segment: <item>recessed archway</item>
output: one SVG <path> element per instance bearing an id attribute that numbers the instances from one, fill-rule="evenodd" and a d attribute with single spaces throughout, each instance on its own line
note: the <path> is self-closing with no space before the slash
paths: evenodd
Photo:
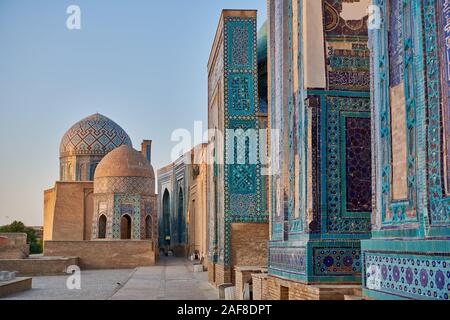
<path id="1" fill-rule="evenodd" d="M 147 215 L 146 219 L 145 220 L 145 238 L 148 239 L 152 239 L 152 219 L 150 215 Z"/>
<path id="2" fill-rule="evenodd" d="M 121 217 L 120 227 L 121 235 L 121 239 L 125 240 L 127 239 L 131 239 L 131 223 L 132 221 L 130 216 L 126 214 Z"/>
<path id="3" fill-rule="evenodd" d="M 178 218 L 177 216 L 178 222 L 178 243 L 180 244 L 184 243 L 184 234 L 185 230 L 184 225 L 184 213 L 183 215 L 184 207 L 184 197 L 182 188 L 179 189 L 178 200 Z"/>
<path id="4" fill-rule="evenodd" d="M 101 239 L 105 239 L 106 237 L 106 233 L 107 219 L 105 215 L 103 214 L 99 217 L 98 226 L 98 238 Z"/>
<path id="5" fill-rule="evenodd" d="M 163 198 L 163 236 L 164 240 L 167 245 L 170 245 L 170 235 L 171 237 L 170 228 L 170 195 L 167 189 L 164 191 Z"/>

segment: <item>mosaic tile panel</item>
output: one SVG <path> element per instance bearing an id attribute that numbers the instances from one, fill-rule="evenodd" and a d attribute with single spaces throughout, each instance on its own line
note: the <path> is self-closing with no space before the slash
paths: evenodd
<path id="1" fill-rule="evenodd" d="M 428 299 L 449 300 L 450 286 L 450 256 L 431 255 L 427 256 L 421 255 L 388 254 L 374 253 L 367 252 L 364 257 L 365 269 L 365 288 L 406 298 L 417 299 Z"/>
<path id="2" fill-rule="evenodd" d="M 446 182 L 446 194 L 450 196 L 450 176 L 449 172 L 450 164 L 450 93 L 450 4 L 448 0 L 439 0 L 437 13 L 440 15 L 439 24 L 439 32 L 440 38 L 438 41 L 441 54 L 441 67 L 443 110 L 443 117 L 444 133 L 447 138 L 445 142 L 445 149 L 444 160 L 446 164 L 445 170 Z"/>
<path id="3" fill-rule="evenodd" d="M 371 122 L 370 118 L 366 118 L 346 117 L 346 127 L 345 134 L 346 138 L 345 145 L 346 197 L 346 208 L 347 212 L 371 212 L 372 208 L 371 175 Z"/>
<path id="4" fill-rule="evenodd" d="M 426 39 L 426 64 L 428 92 L 428 141 L 427 151 L 428 159 L 428 184 L 429 194 L 430 224 L 437 227 L 442 226 L 446 228 L 442 232 L 448 236 L 450 233 L 449 229 L 450 219 L 450 198 L 446 195 L 444 182 L 446 173 L 448 178 L 448 173 L 445 169 L 445 164 L 442 160 L 441 155 L 446 151 L 448 157 L 450 152 L 445 149 L 445 140 L 442 139 L 441 133 L 448 128 L 449 123 L 445 123 L 445 119 L 442 118 L 442 111 L 444 111 L 444 115 L 448 113 L 447 107 L 442 108 L 447 92 L 441 92 L 441 80 L 439 70 L 439 57 L 435 47 L 439 42 L 437 37 L 438 29 L 436 21 L 442 21 L 437 18 L 436 3 L 434 0 L 427 0 L 424 5 L 426 14 L 424 21 L 425 31 L 428 36 Z M 448 14 L 449 7 L 447 3 L 438 2 L 440 11 L 443 15 Z M 439 29 L 442 33 L 444 27 L 441 25 Z M 444 63 L 442 68 L 447 67 Z"/>
<path id="5" fill-rule="evenodd" d="M 367 28 L 367 21 L 368 17 L 366 16 L 359 20 L 346 20 L 342 18 L 343 8 L 343 3 L 354 2 L 358 1 L 338 0 L 324 0 L 324 27 L 325 31 L 328 36 L 367 36 L 368 29 Z"/>
<path id="6" fill-rule="evenodd" d="M 367 199 L 371 197 L 371 184 L 363 184 L 366 188 L 354 197 L 351 196 L 354 189 L 353 182 L 359 180 L 352 180 L 356 175 L 363 172 L 365 168 L 360 168 L 355 171 L 349 171 L 356 166 L 350 160 L 348 168 L 344 168 L 345 156 L 341 153 L 348 153 L 358 147 L 357 145 L 351 146 L 348 150 L 346 144 L 347 140 L 342 138 L 346 136 L 345 127 L 341 126 L 343 119 L 347 119 L 346 115 L 350 115 L 354 119 L 366 119 L 370 110 L 370 100 L 365 98 L 327 97 L 327 140 L 326 149 L 327 173 L 326 177 L 327 207 L 327 213 L 326 232 L 333 234 L 355 234 L 368 233 L 371 227 L 370 214 L 368 211 L 362 211 L 364 206 L 360 206 L 362 199 Z M 350 198 L 350 204 L 355 203 L 359 206 L 358 216 L 349 215 L 344 204 Z M 370 131 L 365 127 L 357 132 L 359 134 L 365 134 L 365 145 L 370 138 Z M 349 190 L 347 184 L 347 175 L 352 177 Z M 351 130 L 347 136 L 353 138 Z M 353 121 L 365 121 L 363 120 L 350 120 Z M 359 198 L 360 194 L 363 198 Z"/>
<path id="7" fill-rule="evenodd" d="M 289 270 L 290 273 L 295 273 L 305 275 L 306 273 L 306 266 L 307 262 L 306 257 L 306 248 L 270 248 L 269 257 L 269 268 L 274 269 L 285 270 Z"/>
<path id="8" fill-rule="evenodd" d="M 404 72 L 404 48 L 403 25 L 403 17 L 402 12 L 403 0 L 391 0 L 390 3 L 389 33 L 389 52 L 390 72 L 389 70 L 390 87 L 394 87 L 398 85 L 403 82 Z"/>
<path id="9" fill-rule="evenodd" d="M 319 276 L 337 275 L 342 276 L 347 275 L 352 276 L 356 274 L 360 274 L 362 269 L 361 266 L 361 252 L 359 248 L 314 248 L 313 251 L 314 275 Z"/>
<path id="10" fill-rule="evenodd" d="M 97 178 L 94 182 L 94 188 L 96 193 L 119 193 L 142 194 L 150 194 L 154 187 L 154 180 L 144 177 L 103 177 L 101 178 Z"/>
<path id="11" fill-rule="evenodd" d="M 132 239 L 140 239 L 141 205 L 141 197 L 137 195 L 114 195 L 114 205 L 113 222 L 112 231 L 114 239 L 120 239 L 120 220 L 123 215 L 127 214 L 131 217 L 132 223 Z"/>
<path id="12" fill-rule="evenodd" d="M 251 20 L 256 20 L 251 18 L 245 18 L 225 17 L 225 34 L 226 38 L 224 42 L 226 52 L 229 52 L 226 59 L 227 63 L 226 67 L 232 69 L 246 68 L 252 70 L 256 61 L 256 37 L 257 39 L 256 28 L 252 25 Z"/>
<path id="13" fill-rule="evenodd" d="M 244 74 L 240 75 L 230 75 L 228 80 L 229 82 L 228 86 L 229 90 L 230 103 L 228 112 L 233 115 L 237 115 L 241 116 L 252 115 L 254 111 L 255 102 L 254 99 L 254 91 L 252 78 L 252 74 Z"/>
<path id="14" fill-rule="evenodd" d="M 355 41 L 349 43 L 340 41 L 328 41 L 327 44 L 328 49 L 327 53 L 328 69 L 328 85 L 329 89 L 336 90 L 367 91 L 370 89 L 370 72 L 369 61 L 370 53 L 365 42 Z"/>
<path id="15" fill-rule="evenodd" d="M 224 154 L 226 159 L 231 156 L 230 146 L 234 146 L 234 160 L 224 166 L 224 202 L 225 214 L 223 218 L 223 227 L 219 221 L 219 230 L 217 238 L 218 249 L 210 248 L 210 252 L 218 256 L 218 261 L 226 266 L 231 264 L 230 244 L 231 240 L 231 222 L 267 222 L 267 212 L 262 212 L 261 200 L 262 180 L 260 174 L 259 145 L 259 123 L 257 115 L 258 110 L 257 45 L 256 18 L 224 17 L 224 117 L 225 129 L 241 129 L 245 131 L 249 129 L 255 130 L 257 149 L 252 151 L 257 153 L 256 163 L 250 161 L 251 156 L 249 147 L 250 139 L 236 139 L 230 142 L 231 136 L 227 133 L 225 137 L 225 147 Z"/>

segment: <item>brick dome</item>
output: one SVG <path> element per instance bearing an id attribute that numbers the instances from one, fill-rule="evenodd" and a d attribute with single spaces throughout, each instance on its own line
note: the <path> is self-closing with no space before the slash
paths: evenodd
<path id="1" fill-rule="evenodd" d="M 124 145 L 115 149 L 106 155 L 96 168 L 94 179 L 108 177 L 142 177 L 154 179 L 154 172 L 152 167 L 142 153 L 126 145 Z"/>

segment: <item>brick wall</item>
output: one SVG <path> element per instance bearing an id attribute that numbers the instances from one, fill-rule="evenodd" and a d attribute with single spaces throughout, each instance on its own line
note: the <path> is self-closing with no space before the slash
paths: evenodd
<path id="1" fill-rule="evenodd" d="M 216 286 L 226 283 L 231 283 L 232 281 L 232 273 L 230 268 L 226 268 L 222 265 L 218 264 L 211 264 L 208 268 L 208 279 L 210 283 Z"/>
<path id="2" fill-rule="evenodd" d="M 308 285 L 297 282 L 293 282 L 284 280 L 270 276 L 267 277 L 267 300 L 345 300 L 345 295 L 356 296 L 360 295 L 360 285 Z"/>
<path id="3" fill-rule="evenodd" d="M 236 300 L 243 300 L 244 298 L 244 294 L 243 294 L 246 282 L 247 283 L 252 283 L 253 279 L 252 275 L 255 274 L 260 273 L 263 271 L 261 268 L 243 267 L 236 267 L 235 274 L 235 296 Z"/>
<path id="4" fill-rule="evenodd" d="M 79 261 L 81 269 L 107 269 L 134 268 L 140 266 L 151 266 L 155 264 L 156 258 L 153 241 L 126 241 L 123 240 L 119 241 L 45 241 L 44 246 L 44 256 L 79 257 Z"/>
<path id="5" fill-rule="evenodd" d="M 267 274 L 263 273 L 259 273 L 261 274 L 252 274 L 253 292 L 253 300 L 267 300 Z"/>
<path id="6" fill-rule="evenodd" d="M 57 182 L 54 188 L 44 192 L 44 241 L 74 241 L 89 240 L 91 236 L 91 232 L 93 205 L 92 198 L 93 182 Z"/>
<path id="7" fill-rule="evenodd" d="M 232 266 L 267 266 L 267 256 L 269 233 L 269 224 L 265 223 L 233 223 L 231 226 L 231 246 Z"/>
<path id="8" fill-rule="evenodd" d="M 0 259 L 22 259 L 28 257 L 29 253 L 29 246 L 27 243 L 27 235 L 24 233 L 0 233 Z"/>
<path id="9" fill-rule="evenodd" d="M 235 283 L 234 267 L 267 267 L 267 256 L 269 233 L 269 224 L 265 223 L 233 223 L 231 226 L 231 250 L 232 266 L 226 268 L 222 265 L 212 263 L 208 265 L 208 280 L 211 284 L 218 285 L 226 283 Z"/>
<path id="10" fill-rule="evenodd" d="M 17 273 L 18 276 L 42 276 L 59 275 L 66 274 L 67 267 L 73 265 L 79 265 L 78 258 L 73 257 L 71 258 L 55 258 L 51 259 L 47 258 L 31 259 L 20 259 L 0 260 L 0 270 L 5 270 L 18 272 Z"/>
<path id="11" fill-rule="evenodd" d="M 208 281 L 210 284 L 214 284 L 215 282 L 215 265 L 213 263 L 209 262 L 208 263 L 208 268 L 207 266 L 208 274 Z"/>

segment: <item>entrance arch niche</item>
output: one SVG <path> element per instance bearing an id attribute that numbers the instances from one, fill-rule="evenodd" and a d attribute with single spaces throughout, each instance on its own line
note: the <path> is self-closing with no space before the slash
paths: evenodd
<path id="1" fill-rule="evenodd" d="M 146 219 L 145 220 L 145 238 L 148 239 L 152 239 L 152 219 L 150 215 L 147 215 Z"/>
<path id="2" fill-rule="evenodd" d="M 120 226 L 120 238 L 123 240 L 131 239 L 131 226 L 132 222 L 131 217 L 127 214 L 126 214 L 121 217 Z"/>
<path id="3" fill-rule="evenodd" d="M 170 229 L 170 195 L 167 189 L 164 191 L 163 198 L 163 233 L 164 231 L 163 238 L 166 245 L 170 245 L 170 238 L 171 234 Z"/>
<path id="4" fill-rule="evenodd" d="M 185 228 L 184 227 L 184 219 L 183 215 L 184 203 L 184 197 L 182 188 L 179 189 L 178 200 L 178 215 L 177 219 L 178 221 L 178 243 L 183 245 L 184 241 L 184 236 L 183 238 Z"/>
<path id="5" fill-rule="evenodd" d="M 98 239 L 105 239 L 106 237 L 106 233 L 107 219 L 105 215 L 103 214 L 99 217 L 98 226 Z"/>

